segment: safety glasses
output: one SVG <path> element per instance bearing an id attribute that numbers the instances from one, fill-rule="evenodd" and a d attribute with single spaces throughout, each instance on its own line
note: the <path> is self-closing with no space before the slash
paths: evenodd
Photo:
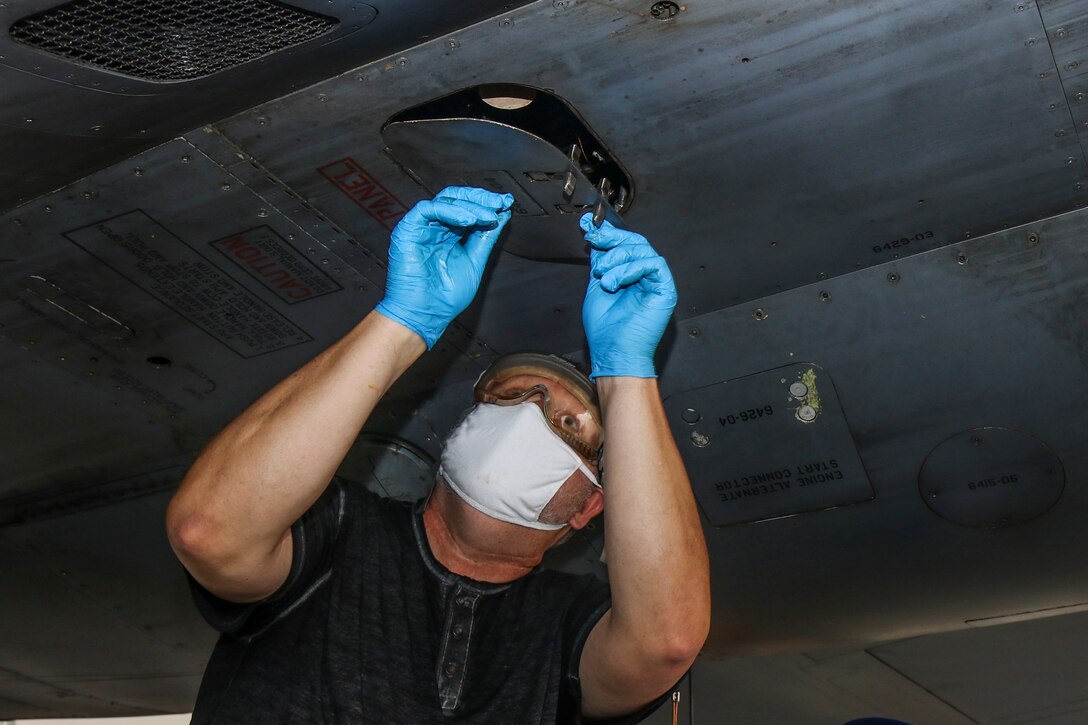
<path id="1" fill-rule="evenodd" d="M 551 427 L 564 442 L 594 465 L 599 467 L 602 450 L 600 446 L 594 446 L 578 437 L 579 417 L 568 411 L 560 410 L 552 398 L 548 386 L 542 382 L 520 392 L 496 393 L 481 387 L 475 388 L 475 399 L 480 402 L 505 406 L 517 405 L 522 403 L 542 401 L 545 417 Z M 590 413 L 586 412 L 585 416 L 589 417 Z"/>

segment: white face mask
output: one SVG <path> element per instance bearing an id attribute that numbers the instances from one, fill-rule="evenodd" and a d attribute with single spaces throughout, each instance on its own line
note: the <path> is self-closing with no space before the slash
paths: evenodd
<path id="1" fill-rule="evenodd" d="M 461 499 L 477 510 L 499 520 L 540 530 L 559 530 L 566 524 L 548 524 L 537 521 L 541 513 L 558 490 L 576 470 L 581 470 L 594 485 L 599 485 L 596 477 L 576 452 L 560 439 L 548 423 L 541 408 L 531 402 L 508 406 L 480 403 L 452 433 L 442 455 L 439 472 Z"/>

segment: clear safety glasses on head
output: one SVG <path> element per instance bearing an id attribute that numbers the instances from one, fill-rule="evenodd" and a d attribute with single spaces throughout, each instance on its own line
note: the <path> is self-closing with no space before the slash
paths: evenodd
<path id="1" fill-rule="evenodd" d="M 591 427 L 597 427 L 599 432 L 599 424 L 589 409 L 581 409 L 565 410 L 554 401 L 548 384 L 538 383 L 526 389 L 503 392 L 493 392 L 494 384 L 477 385 L 474 393 L 477 401 L 500 406 L 513 406 L 525 403 L 537 405 L 543 410 L 545 420 L 559 438 L 595 466 L 600 466 L 601 446 L 593 444 L 588 438 L 588 432 Z"/>
<path id="2" fill-rule="evenodd" d="M 577 471 L 581 471 L 589 482 L 599 487 L 597 476 L 568 444 L 558 436 L 541 408 L 531 403 L 513 404 L 508 401 L 506 405 L 479 403 L 449 436 L 441 458 L 440 473 L 457 495 L 475 509 L 501 521 L 544 530 L 561 530 L 567 523 L 547 523 L 540 521 L 540 517 L 557 492 Z"/>

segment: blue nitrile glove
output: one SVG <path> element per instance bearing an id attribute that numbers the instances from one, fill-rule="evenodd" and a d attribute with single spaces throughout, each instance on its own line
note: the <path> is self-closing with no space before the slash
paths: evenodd
<path id="1" fill-rule="evenodd" d="M 487 259 L 504 226 L 509 221 L 514 200 L 512 194 L 499 194 L 476 188 L 464 187 L 447 187 L 433 199 L 419 202 L 398 223 L 391 234 L 385 297 L 377 306 L 376 311 L 421 335 L 430 350 L 451 321 L 469 305 L 477 292 Z"/>
<path id="2" fill-rule="evenodd" d="M 580 218 L 580 224 L 591 247 L 591 273 L 583 309 L 583 323 L 589 345 L 591 362 L 591 379 L 604 376 L 656 377 L 653 358 L 655 351 L 677 301 L 677 291 L 670 271 L 664 259 L 656 253 L 644 237 L 633 232 L 618 229 L 605 220 L 599 229 L 593 226 L 591 213 Z"/>

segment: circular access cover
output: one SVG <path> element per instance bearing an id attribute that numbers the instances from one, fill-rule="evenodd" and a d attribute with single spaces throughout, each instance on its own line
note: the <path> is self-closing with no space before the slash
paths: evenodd
<path id="1" fill-rule="evenodd" d="M 971 429 L 955 435 L 940 443 L 925 459 L 919 477 L 920 493 L 929 507 L 943 518 L 964 526 L 995 528 L 1026 522 L 1047 512 L 1061 496 L 1064 486 L 1064 471 L 1059 458 L 1046 444 L 1026 434 L 1009 429 L 993 427 Z"/>

